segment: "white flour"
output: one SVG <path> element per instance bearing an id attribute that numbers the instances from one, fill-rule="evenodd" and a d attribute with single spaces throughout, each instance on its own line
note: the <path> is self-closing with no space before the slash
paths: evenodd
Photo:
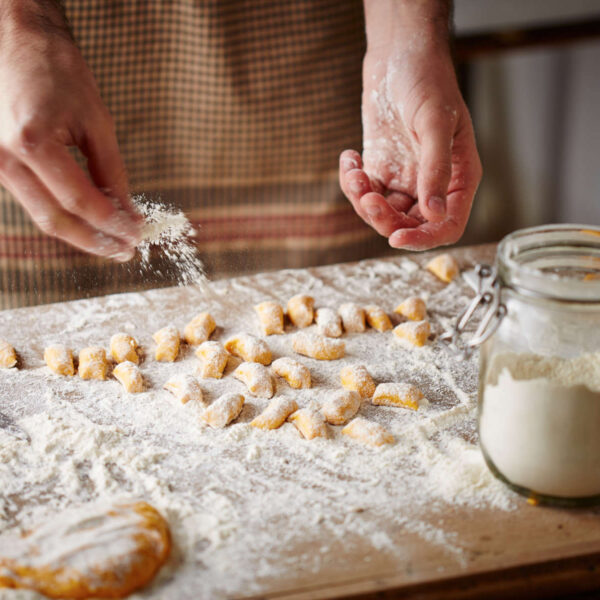
<path id="1" fill-rule="evenodd" d="M 528 354 L 505 354 L 496 356 L 491 366 L 485 393 L 480 429 L 482 443 L 489 457 L 501 473 L 510 481 L 538 493 L 570 498 L 600 495 L 600 353 L 582 355 L 572 360 Z"/>
<path id="2" fill-rule="evenodd" d="M 466 287 L 460 280 L 445 286 L 404 258 L 314 269 L 278 272 L 212 283 L 210 300 L 194 286 L 126 294 L 5 313 L 0 336 L 16 342 L 24 368 L 0 372 L 0 407 L 31 435 L 31 445 L 0 433 L 0 532 L 28 527 L 62 508 L 100 498 L 126 497 L 146 500 L 158 508 L 171 524 L 176 549 L 153 585 L 133 598 L 220 598 L 264 593 L 274 589 L 288 589 L 325 570 L 331 579 L 346 577 L 351 560 L 356 577 L 378 564 L 398 569 L 410 561 L 410 540 L 416 537 L 457 566 L 463 566 L 468 548 L 444 518 L 451 513 L 471 515 L 493 508 L 509 510 L 517 506 L 515 496 L 490 475 L 476 445 L 477 360 L 457 361 L 437 341 L 420 349 L 405 349 L 393 342 L 392 332 L 344 334 L 346 357 L 330 363 L 297 356 L 290 349 L 294 329 L 265 338 L 275 357 L 290 356 L 310 367 L 314 388 L 294 390 L 278 377 L 276 397 L 293 397 L 300 407 L 319 406 L 339 387 L 339 370 L 347 364 L 364 364 L 377 382 L 406 381 L 419 386 L 431 404 L 418 412 L 363 403 L 359 415 L 383 425 L 396 437 L 396 444 L 379 449 L 362 446 L 331 427 L 331 439 L 305 441 L 290 422 L 275 431 L 261 431 L 248 425 L 271 401 L 250 396 L 238 420 L 221 431 L 202 426 L 197 402 L 182 404 L 161 386 L 175 373 L 195 373 L 198 361 L 186 347 L 176 363 L 156 363 L 152 358 L 152 332 L 172 322 L 180 329 L 200 311 L 209 310 L 219 326 L 212 338 L 222 341 L 239 332 L 261 335 L 253 305 L 266 299 L 284 303 L 297 292 L 314 295 L 317 307 L 336 308 L 348 300 L 363 305 L 375 300 L 390 313 L 400 300 L 416 293 L 426 298 L 435 333 L 467 304 Z M 47 340 L 59 340 L 77 350 L 90 344 L 105 345 L 118 330 L 136 336 L 147 356 L 140 366 L 150 390 L 134 396 L 124 394 L 117 381 L 86 381 L 49 375 L 40 358 Z M 202 389 L 208 404 L 227 391 L 245 393 L 244 385 L 232 377 L 235 359 L 220 380 L 202 380 Z M 0 591 L 0 599 L 38 598 L 23 592 Z M 229 297 L 230 305 L 214 300 Z"/>

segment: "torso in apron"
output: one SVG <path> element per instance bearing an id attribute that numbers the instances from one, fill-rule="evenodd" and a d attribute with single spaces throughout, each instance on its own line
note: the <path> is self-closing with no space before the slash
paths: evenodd
<path id="1" fill-rule="evenodd" d="M 132 193 L 142 192 L 182 208 L 198 230 L 198 245 L 209 276 L 346 261 L 384 253 L 388 242 L 372 231 L 356 215 L 338 187 L 338 155 L 344 148 L 361 148 L 360 103 L 362 57 L 364 53 L 364 26 L 361 0 L 253 1 L 131 0 L 125 3 L 102 0 L 65 0 L 65 5 L 75 36 L 97 80 L 103 98 L 115 119 L 120 147 L 127 165 Z M 167 279 L 141 273 L 133 264 L 124 266 L 86 255 L 40 233 L 8 193 L 0 188 L 0 306 L 6 307 L 49 302 L 173 283 Z"/>

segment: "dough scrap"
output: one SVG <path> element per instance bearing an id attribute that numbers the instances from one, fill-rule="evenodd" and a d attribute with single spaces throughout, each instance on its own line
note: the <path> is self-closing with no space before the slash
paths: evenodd
<path id="1" fill-rule="evenodd" d="M 342 334 L 342 322 L 340 317 L 332 308 L 321 308 L 316 311 L 316 322 L 318 330 L 320 334 L 328 337 L 339 338 Z"/>
<path id="2" fill-rule="evenodd" d="M 215 378 L 219 379 L 223 377 L 223 372 L 227 364 L 230 355 L 218 341 L 208 341 L 201 344 L 196 351 L 195 354 L 199 359 L 201 363 L 199 369 L 201 377 L 206 378 Z"/>
<path id="3" fill-rule="evenodd" d="M 365 307 L 366 320 L 369 326 L 380 332 L 383 332 L 392 329 L 392 324 L 390 318 L 380 306 L 376 305 L 369 305 Z"/>
<path id="4" fill-rule="evenodd" d="M 345 346 L 344 341 L 310 333 L 300 332 L 294 335 L 292 344 L 294 351 L 305 356 L 319 360 L 335 360 L 343 357 L 345 353 Z"/>
<path id="5" fill-rule="evenodd" d="M 195 401 L 203 403 L 203 393 L 198 379 L 190 374 L 178 373 L 169 378 L 165 383 L 163 387 L 173 395 L 178 400 L 183 404 L 185 404 L 190 401 Z"/>
<path id="6" fill-rule="evenodd" d="M 239 416 L 242 410 L 245 400 L 243 395 L 236 393 L 228 393 L 220 397 L 205 410 L 201 417 L 207 424 L 213 428 L 223 428 Z"/>
<path id="7" fill-rule="evenodd" d="M 423 320 L 421 321 L 407 321 L 396 326 L 393 331 L 394 334 L 398 339 L 403 340 L 414 346 L 421 347 L 425 345 L 431 332 L 429 321 Z"/>
<path id="8" fill-rule="evenodd" d="M 346 389 L 358 392 L 362 398 L 368 398 L 372 397 L 376 387 L 375 382 L 364 365 L 346 365 L 340 372 L 340 378 L 342 386 Z"/>
<path id="9" fill-rule="evenodd" d="M 406 299 L 395 308 L 393 311 L 413 321 L 420 321 L 425 319 L 427 314 L 426 305 L 425 301 L 422 298 L 415 296 Z"/>
<path id="10" fill-rule="evenodd" d="M 113 371 L 113 375 L 122 385 L 128 393 L 140 393 L 144 391 L 144 380 L 141 372 L 135 363 L 128 361 L 124 361 L 116 366 Z"/>
<path id="11" fill-rule="evenodd" d="M 459 274 L 460 270 L 458 263 L 453 256 L 447 253 L 444 253 L 436 256 L 427 263 L 426 268 L 439 279 L 445 283 L 449 283 Z"/>
<path id="12" fill-rule="evenodd" d="M 264 411 L 250 422 L 251 426 L 262 429 L 276 429 L 280 427 L 292 413 L 299 409 L 295 400 L 290 398 L 280 397 L 274 398 Z"/>
<path id="13" fill-rule="evenodd" d="M 79 360 L 78 373 L 81 378 L 85 380 L 93 379 L 100 380 L 107 380 L 109 365 L 104 348 L 100 347 L 88 347 L 81 350 L 79 354 Z"/>
<path id="14" fill-rule="evenodd" d="M 112 336 L 110 342 L 110 353 L 113 360 L 117 363 L 128 361 L 139 364 L 138 344 L 136 339 L 128 334 L 120 331 Z"/>
<path id="15" fill-rule="evenodd" d="M 407 383 L 383 383 L 378 385 L 373 396 L 372 401 L 373 405 L 378 405 L 407 408 L 414 410 L 418 410 L 421 406 L 425 406 L 427 402 L 422 393 L 418 388 L 411 384 Z"/>
<path id="16" fill-rule="evenodd" d="M 251 394 L 261 397 L 270 398 L 273 396 L 273 382 L 269 370 L 262 364 L 254 362 L 243 362 L 233 371 L 233 376 L 244 383 L 247 387 Z"/>
<path id="17" fill-rule="evenodd" d="M 254 362 L 269 366 L 272 360 L 272 355 L 270 349 L 264 341 L 250 334 L 243 333 L 233 337 L 226 341 L 225 348 L 230 354 L 237 356 L 248 362 Z"/>
<path id="18" fill-rule="evenodd" d="M 189 322 L 186 325 L 184 329 L 184 338 L 189 345 L 197 345 L 207 341 L 216 328 L 216 324 L 212 316 L 207 312 L 202 312 L 196 316 Z"/>
<path id="19" fill-rule="evenodd" d="M 154 333 L 153 338 L 157 345 L 155 352 L 155 357 L 157 361 L 164 362 L 174 362 L 179 354 L 180 346 L 180 336 L 178 331 L 174 326 L 169 325 Z"/>
<path id="20" fill-rule="evenodd" d="M 310 440 L 319 437 L 328 438 L 328 431 L 324 416 L 318 411 L 308 408 L 303 408 L 294 412 L 288 417 L 288 421 L 292 422 L 304 438 Z"/>
<path id="21" fill-rule="evenodd" d="M 336 390 L 327 400 L 323 405 L 321 411 L 326 421 L 333 425 L 342 425 L 355 416 L 359 409 L 361 404 L 361 397 L 356 391 L 348 390 Z"/>
<path id="22" fill-rule="evenodd" d="M 344 303 L 339 307 L 338 311 L 343 323 L 343 327 L 347 332 L 356 333 L 361 333 L 365 331 L 366 327 L 365 320 L 366 316 L 363 308 L 354 303 Z"/>
<path id="23" fill-rule="evenodd" d="M 17 363 L 17 358 L 16 353 L 14 347 L 4 340 L 0 340 L 0 368 L 10 368 L 14 367 Z"/>
<path id="24" fill-rule="evenodd" d="M 47 347 L 44 352 L 44 359 L 50 370 L 59 375 L 70 376 L 75 375 L 75 369 L 73 359 L 73 353 L 71 349 L 59 344 Z"/>
<path id="25" fill-rule="evenodd" d="M 394 436 L 378 423 L 370 421 L 362 417 L 355 417 L 347 426 L 342 429 L 342 434 L 346 435 L 351 438 L 364 444 L 377 447 L 387 444 L 392 444 L 395 440 Z"/>
<path id="26" fill-rule="evenodd" d="M 311 377 L 309 369 L 297 361 L 288 357 L 282 357 L 277 359 L 272 363 L 271 368 L 275 374 L 285 379 L 290 387 L 297 389 L 311 387 Z"/>
<path id="27" fill-rule="evenodd" d="M 290 298 L 287 304 L 287 314 L 293 325 L 299 328 L 303 328 L 312 324 L 314 317 L 314 298 L 308 295 L 299 294 Z"/>
<path id="28" fill-rule="evenodd" d="M 284 332 L 284 317 L 283 308 L 278 303 L 271 301 L 265 301 L 254 306 L 254 308 L 259 318 L 261 329 L 264 335 L 283 334 Z"/>

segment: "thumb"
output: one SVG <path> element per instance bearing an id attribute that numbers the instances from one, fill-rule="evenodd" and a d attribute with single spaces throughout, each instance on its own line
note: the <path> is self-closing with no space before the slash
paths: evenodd
<path id="1" fill-rule="evenodd" d="M 427 113 L 422 120 L 420 126 L 415 129 L 421 145 L 417 182 L 417 189 L 418 205 L 421 213 L 425 219 L 431 222 L 443 221 L 446 217 L 446 197 L 452 171 L 452 146 L 454 127 L 454 121 L 446 110 L 435 110 Z"/>

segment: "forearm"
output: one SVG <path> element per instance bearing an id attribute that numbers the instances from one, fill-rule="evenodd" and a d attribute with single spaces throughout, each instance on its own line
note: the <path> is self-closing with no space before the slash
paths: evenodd
<path id="1" fill-rule="evenodd" d="M 410 44 L 416 51 L 420 47 L 432 44 L 448 48 L 452 11 L 452 0 L 364 0 L 367 42 L 370 50 L 381 46 L 406 48 Z"/>

